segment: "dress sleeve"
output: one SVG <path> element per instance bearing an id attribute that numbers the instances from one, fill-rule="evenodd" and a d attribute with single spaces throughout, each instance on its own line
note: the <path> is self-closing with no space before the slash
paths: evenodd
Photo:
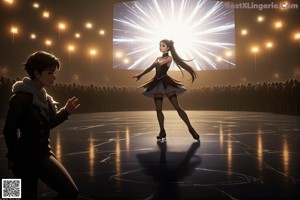
<path id="1" fill-rule="evenodd" d="M 140 74 L 138 76 L 142 77 L 142 76 L 146 74 L 156 67 L 156 66 L 160 64 L 157 62 L 157 59 L 153 64 Z"/>

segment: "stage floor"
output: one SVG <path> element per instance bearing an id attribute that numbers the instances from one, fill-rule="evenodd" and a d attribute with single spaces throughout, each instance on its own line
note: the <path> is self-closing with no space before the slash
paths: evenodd
<path id="1" fill-rule="evenodd" d="M 165 200 L 190 199 L 300 199 L 300 116 L 279 115 L 267 113 L 243 112 L 202 111 L 187 111 L 192 124 L 200 135 L 201 142 L 196 142 L 189 133 L 187 128 L 178 116 L 176 111 L 165 111 L 165 127 L 167 134 L 167 142 L 157 142 L 156 137 L 159 131 L 156 114 L 153 110 L 144 112 L 124 112 L 81 114 L 72 115 L 68 121 L 52 130 L 51 141 L 53 150 L 72 176 L 79 189 L 81 199 L 161 199 Z M 12 173 L 6 168 L 6 146 L 2 132 L 4 123 L 1 119 L 0 124 L 0 178 L 12 178 Z M 39 188 L 40 199 L 51 199 L 56 193 L 41 182 Z"/>

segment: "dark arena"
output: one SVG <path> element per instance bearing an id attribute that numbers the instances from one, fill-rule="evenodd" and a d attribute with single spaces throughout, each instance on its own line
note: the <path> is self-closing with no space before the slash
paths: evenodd
<path id="1" fill-rule="evenodd" d="M 94 200 L 102 199 L 135 200 L 300 200 L 300 4 L 298 0 L 233 0 L 229 1 L 197 0 L 38 0 L 1 0 L 0 5 L 0 47 L 1 51 L 0 68 L 0 157 L 1 199 L 65 199 Z"/>

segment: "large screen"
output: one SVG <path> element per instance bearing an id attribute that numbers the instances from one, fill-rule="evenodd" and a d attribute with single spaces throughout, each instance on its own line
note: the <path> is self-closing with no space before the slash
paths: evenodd
<path id="1" fill-rule="evenodd" d="M 130 1 L 114 4 L 113 31 L 113 68 L 118 69 L 139 70 L 143 70 L 150 66 L 158 56 L 162 56 L 159 50 L 159 42 L 163 39 L 170 39 L 174 41 L 175 48 L 180 57 L 186 60 L 192 60 L 188 63 L 197 71 L 206 70 L 217 70 L 222 69 L 235 68 L 235 34 L 234 9 L 228 7 L 224 2 L 208 0 L 138 0 L 136 1 Z M 173 61 L 170 70 L 178 70 Z"/>

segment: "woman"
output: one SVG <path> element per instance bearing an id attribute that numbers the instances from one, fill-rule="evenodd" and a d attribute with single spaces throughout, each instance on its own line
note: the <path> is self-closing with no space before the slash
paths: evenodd
<path id="1" fill-rule="evenodd" d="M 166 139 L 166 133 L 164 127 L 164 116 L 162 111 L 163 97 L 167 96 L 174 107 L 177 111 L 179 115 L 188 127 L 189 131 L 195 140 L 199 140 L 199 136 L 192 126 L 186 113 L 181 107 L 178 102 L 177 95 L 179 95 L 186 91 L 186 88 L 180 83 L 166 74 L 170 66 L 172 61 L 172 57 L 168 53 L 170 50 L 176 64 L 180 70 L 184 69 L 189 72 L 192 78 L 192 83 L 195 79 L 196 75 L 195 71 L 180 58 L 175 50 L 173 41 L 164 39 L 165 40 L 160 41 L 160 50 L 163 54 L 162 56 L 157 58 L 153 64 L 142 73 L 134 76 L 138 81 L 141 77 L 155 68 L 156 70 L 156 75 L 150 81 L 145 84 L 141 86 L 145 90 L 143 94 L 148 97 L 154 98 L 155 106 L 156 106 L 157 118 L 159 123 L 160 129 L 159 135 L 157 137 L 158 140 Z"/>
<path id="2" fill-rule="evenodd" d="M 58 192 L 57 199 L 76 199 L 78 195 L 78 190 L 74 182 L 69 174 L 62 164 L 58 161 L 51 149 L 49 138 L 50 134 L 50 130 L 60 124 L 67 119 L 69 115 L 75 112 L 80 105 L 76 97 L 69 99 L 63 108 L 58 111 L 56 106 L 57 102 L 54 101 L 52 97 L 48 95 L 44 87 L 49 87 L 54 83 L 56 71 L 60 69 L 60 62 L 54 55 L 40 51 L 29 56 L 25 64 L 25 69 L 30 78 L 25 77 L 23 80 L 15 83 L 12 88 L 13 96 L 10 98 L 9 107 L 3 132 L 7 146 L 8 152 L 7 156 L 8 160 L 8 166 L 13 172 L 15 178 L 20 178 L 22 182 L 22 195 L 23 199 L 37 199 L 37 187 L 39 178 L 52 188 Z"/>

